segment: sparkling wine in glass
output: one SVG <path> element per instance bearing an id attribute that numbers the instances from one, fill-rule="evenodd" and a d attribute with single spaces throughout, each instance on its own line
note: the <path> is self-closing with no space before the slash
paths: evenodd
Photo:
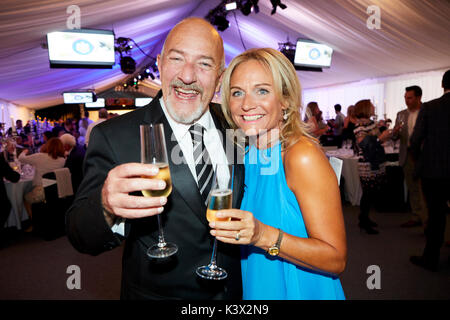
<path id="1" fill-rule="evenodd" d="M 216 215 L 217 211 L 232 208 L 232 192 L 234 168 L 233 165 L 218 165 L 213 176 L 212 187 L 209 196 L 206 217 L 209 222 L 216 221 L 230 221 L 232 218 L 217 218 Z M 227 274 L 226 270 L 216 265 L 217 251 L 217 239 L 214 237 L 213 251 L 209 265 L 198 267 L 195 274 L 202 278 L 212 280 L 221 280 L 226 278 Z"/>
<path id="2" fill-rule="evenodd" d="M 163 124 L 152 124 L 148 125 L 140 125 L 141 151 L 141 163 L 152 164 L 158 167 L 160 172 L 155 176 L 149 176 L 144 178 L 159 179 L 166 181 L 166 188 L 162 190 L 141 190 L 142 194 L 146 197 L 154 197 L 169 196 L 172 190 L 172 186 L 169 166 L 164 134 L 164 129 Z M 160 215 L 158 213 L 157 217 L 159 234 L 158 239 L 158 243 L 150 247 L 147 251 L 147 255 L 152 258 L 166 258 L 175 254 L 178 250 L 177 245 L 165 241 Z"/>

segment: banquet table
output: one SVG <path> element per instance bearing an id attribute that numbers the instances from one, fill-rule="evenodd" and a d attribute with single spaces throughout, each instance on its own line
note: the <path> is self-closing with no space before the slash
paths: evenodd
<path id="1" fill-rule="evenodd" d="M 9 182 L 11 181 L 4 180 L 7 194 L 11 204 L 11 210 L 7 220 L 4 227 L 16 227 L 19 231 L 22 227 L 22 221 L 28 220 L 28 215 L 25 208 L 23 198 L 25 194 L 31 191 L 33 187 L 32 182 L 34 175 L 34 170 L 32 168 L 23 172 L 19 181 L 15 183 Z"/>
<path id="2" fill-rule="evenodd" d="M 349 201 L 353 206 L 359 205 L 362 194 L 362 188 L 360 182 L 358 170 L 358 157 L 354 155 L 353 150 L 341 148 L 342 149 L 330 150 L 326 152 L 327 156 L 331 157 L 335 157 L 339 159 L 343 160 L 341 175 L 344 179 L 344 194 L 345 200 Z"/>
<path id="3" fill-rule="evenodd" d="M 326 151 L 326 155 L 329 157 L 334 157 L 343 160 L 342 171 L 341 175 L 344 179 L 344 198 L 354 206 L 359 206 L 362 195 L 362 189 L 359 177 L 358 168 L 358 158 L 351 149 L 340 148 L 342 149 L 330 150 Z M 398 161 L 391 161 L 388 159 L 395 157 L 396 153 L 395 150 L 390 147 L 386 147 L 385 150 L 388 161 L 386 162 L 388 174 L 388 178 L 392 178 L 391 171 L 389 168 L 394 168 L 399 169 L 393 172 L 401 171 L 398 167 Z M 405 199 L 396 199 L 395 202 L 406 201 Z M 403 182 L 401 182 L 399 186 L 403 189 Z M 398 175 L 392 179 L 399 180 Z M 403 190 L 397 193 L 404 194 Z M 398 187 L 399 183 L 396 183 L 396 187 Z M 404 198 L 398 196 L 395 198 Z"/>

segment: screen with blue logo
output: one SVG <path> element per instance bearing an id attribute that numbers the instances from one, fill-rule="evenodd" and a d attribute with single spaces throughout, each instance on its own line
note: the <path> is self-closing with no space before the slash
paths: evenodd
<path id="1" fill-rule="evenodd" d="M 111 67 L 115 62 L 115 56 L 114 45 L 115 43 L 113 31 L 103 30 L 79 29 L 57 32 L 52 32 L 47 34 L 50 65 L 53 67 L 85 67 L 98 68 Z"/>

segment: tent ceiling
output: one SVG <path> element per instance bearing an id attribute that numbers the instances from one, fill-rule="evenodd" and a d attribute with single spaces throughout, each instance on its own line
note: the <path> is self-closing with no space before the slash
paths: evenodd
<path id="1" fill-rule="evenodd" d="M 246 48 L 259 47 L 278 48 L 278 42 L 286 42 L 287 36 L 292 43 L 298 38 L 309 38 L 330 45 L 334 50 L 332 66 L 321 73 L 298 71 L 303 88 L 313 88 L 405 73 L 447 68 L 450 64 L 450 39 L 447 34 L 450 29 L 450 1 L 443 0 L 282 0 L 288 7 L 284 10 L 278 9 L 276 15 L 270 15 L 271 5 L 269 0 L 259 0 L 260 13 L 244 16 L 240 11 L 236 11 L 236 19 L 231 12 L 227 17 L 231 26 L 221 34 L 224 40 L 227 63 Z M 67 9 L 74 2 L 57 0 L 31 0 L 25 1 L 3 0 L 0 15 L 0 37 L 2 45 L 0 49 L 0 99 L 31 108 L 37 109 L 62 103 L 61 93 L 66 90 L 88 88 L 101 92 L 124 80 L 128 76 L 122 73 L 118 64 L 112 69 L 49 69 L 47 50 L 41 48 L 48 32 L 66 29 Z M 213 8 L 219 4 L 221 0 L 113 0 L 97 1 L 79 0 L 75 3 L 81 8 L 81 28 L 114 29 L 116 37 L 128 37 L 134 39 L 148 55 L 156 57 L 169 30 L 186 16 L 204 16 Z M 370 30 L 365 24 L 369 16 L 366 9 L 371 5 L 378 5 L 381 10 L 381 29 Z M 133 49 L 132 55 L 140 68 L 148 62 L 148 58 L 137 49 Z M 236 20 L 244 41 L 241 42 Z"/>

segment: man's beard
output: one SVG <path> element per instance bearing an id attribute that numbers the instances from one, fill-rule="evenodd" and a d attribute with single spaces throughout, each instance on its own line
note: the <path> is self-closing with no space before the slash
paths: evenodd
<path id="1" fill-rule="evenodd" d="M 188 114 L 184 114 L 180 112 L 175 110 L 171 104 L 168 98 L 166 104 L 167 109 L 170 115 L 173 119 L 179 123 L 186 124 L 191 124 L 201 118 L 205 111 L 207 107 L 200 101 L 198 105 L 193 112 Z M 170 85 L 171 88 L 175 87 L 179 87 L 188 90 L 194 90 L 198 91 L 200 95 L 203 95 L 204 91 L 201 87 L 196 84 L 186 85 L 182 81 L 178 80 L 173 80 Z"/>
<path id="2" fill-rule="evenodd" d="M 188 114 L 178 114 L 172 106 L 170 101 L 166 101 L 167 112 L 168 111 L 170 115 L 176 122 L 184 124 L 191 124 L 200 119 L 206 109 L 201 102 L 198 105 L 192 113 Z"/>

